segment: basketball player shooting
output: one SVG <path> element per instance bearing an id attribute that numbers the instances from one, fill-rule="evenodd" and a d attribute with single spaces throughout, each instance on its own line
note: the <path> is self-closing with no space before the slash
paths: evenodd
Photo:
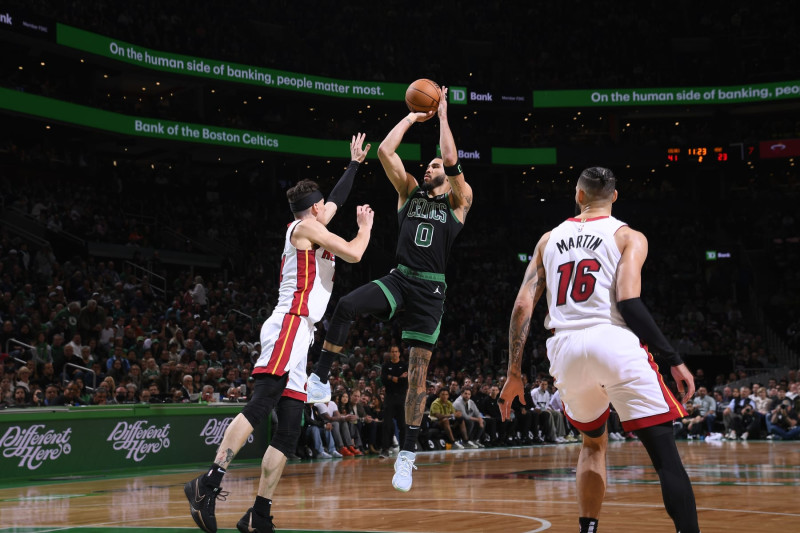
<path id="1" fill-rule="evenodd" d="M 371 314 L 383 319 L 391 318 L 401 306 L 405 306 L 402 338 L 410 346 L 408 386 L 405 407 L 406 426 L 392 481 L 395 490 L 406 491 L 411 489 L 416 447 L 425 404 L 427 368 L 439 333 L 446 292 L 445 273 L 447 260 L 454 240 L 462 228 L 473 201 L 472 189 L 465 181 L 447 116 L 447 88 L 443 87 L 437 110 L 440 128 L 440 144 L 442 157 L 432 159 L 428 165 L 421 184 L 406 170 L 396 151 L 405 134 L 414 124 L 432 119 L 434 112 L 411 112 L 394 127 L 380 145 L 378 155 L 387 176 L 398 193 L 399 238 L 396 250 L 397 266 L 387 275 L 353 291 L 339 300 L 330 323 L 319 361 L 308 381 L 308 401 L 327 401 L 331 394 L 328 376 L 334 357 L 341 352 L 356 314 Z"/>

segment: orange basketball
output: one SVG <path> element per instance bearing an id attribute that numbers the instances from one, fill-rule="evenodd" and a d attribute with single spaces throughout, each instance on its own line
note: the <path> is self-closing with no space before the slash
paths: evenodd
<path id="1" fill-rule="evenodd" d="M 413 112 L 423 112 L 436 111 L 438 107 L 441 94 L 440 86 L 435 82 L 429 79 L 418 79 L 409 85 L 405 95 L 405 101 L 409 109 Z"/>

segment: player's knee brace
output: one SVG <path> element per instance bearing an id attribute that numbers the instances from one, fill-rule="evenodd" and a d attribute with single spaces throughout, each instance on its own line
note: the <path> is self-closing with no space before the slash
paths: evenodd
<path id="1" fill-rule="evenodd" d="M 270 443 L 271 446 L 287 456 L 294 453 L 301 431 L 302 414 L 304 406 L 303 402 L 294 398 L 282 397 L 279 402 L 276 411 L 278 422 L 277 428 Z"/>
<path id="2" fill-rule="evenodd" d="M 270 374 L 259 374 L 255 379 L 252 396 L 242 410 L 242 414 L 255 429 L 264 418 L 269 415 L 279 399 L 285 387 L 289 375 L 277 376 Z"/>

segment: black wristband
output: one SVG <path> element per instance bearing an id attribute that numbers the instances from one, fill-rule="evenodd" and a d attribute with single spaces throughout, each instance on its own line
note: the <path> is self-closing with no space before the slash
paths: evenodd
<path id="1" fill-rule="evenodd" d="M 639 297 L 617 302 L 617 307 L 626 323 L 633 333 L 637 335 L 642 342 L 658 352 L 660 358 L 672 366 L 677 366 L 683 363 L 679 353 L 672 347 L 655 322 L 652 316 Z"/>
<path id="2" fill-rule="evenodd" d="M 463 173 L 461 165 L 460 160 L 457 160 L 455 165 L 449 166 L 444 166 L 444 171 L 447 176 L 457 176 Z"/>

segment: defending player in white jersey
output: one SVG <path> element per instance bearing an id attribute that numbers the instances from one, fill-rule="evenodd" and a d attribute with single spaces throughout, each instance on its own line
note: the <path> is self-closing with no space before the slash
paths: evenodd
<path id="1" fill-rule="evenodd" d="M 612 203 L 617 200 L 616 181 L 612 171 L 594 166 L 583 171 L 576 187 L 576 201 L 581 212 L 578 217 L 568 219 L 539 240 L 515 302 L 509 332 L 509 357 L 508 376 L 501 395 L 501 415 L 508 418 L 514 397 L 524 397 L 521 375 L 522 356 L 534 307 L 546 290 L 548 313 L 544 326 L 555 333 L 547 342 L 550 371 L 560 392 L 566 416 L 584 434 L 577 470 L 577 483 L 581 533 L 595 533 L 606 486 L 606 453 L 608 438 L 605 428 L 611 402 L 618 412 L 625 430 L 635 432 L 646 449 L 659 476 L 666 510 L 680 533 L 698 533 L 696 506 L 690 481 L 682 464 L 672 433 L 672 420 L 685 415 L 685 410 L 664 383 L 648 345 L 668 364 L 685 402 L 694 394 L 693 377 L 677 353 L 665 338 L 641 300 L 641 270 L 647 254 L 647 241 L 644 235 L 611 216 Z"/>
<path id="2" fill-rule="evenodd" d="M 327 230 L 326 226 L 349 195 L 358 166 L 365 158 L 370 148 L 369 143 L 362 150 L 365 134 L 353 136 L 350 146 L 351 161 L 326 202 L 316 183 L 310 180 L 303 180 L 286 192 L 295 220 L 288 225 L 282 257 L 279 300 L 272 314 L 261 328 L 261 353 L 252 372 L 255 382 L 250 400 L 227 428 L 209 471 L 186 483 L 184 489 L 190 504 L 192 517 L 200 528 L 210 533 L 217 531 L 215 512 L 216 498 L 221 495 L 220 485 L 226 469 L 257 425 L 276 408 L 278 426 L 262 461 L 262 473 L 255 502 L 236 525 L 243 532 L 274 532 L 271 515 L 271 499 L 287 460 L 287 455 L 294 452 L 300 432 L 305 393 L 307 351 L 313 339 L 314 326 L 323 316 L 332 292 L 336 256 L 352 263 L 359 262 L 369 242 L 374 214 L 368 205 L 356 207 L 358 234 L 349 242 Z"/>

